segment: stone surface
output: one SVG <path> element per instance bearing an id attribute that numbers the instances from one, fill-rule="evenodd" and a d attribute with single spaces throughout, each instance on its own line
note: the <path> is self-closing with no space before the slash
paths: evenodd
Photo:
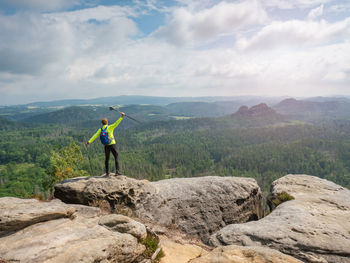
<path id="1" fill-rule="evenodd" d="M 234 244 L 248 246 L 267 246 L 293 256 L 307 262 L 350 263 L 350 191 L 329 181 L 312 176 L 304 175 L 287 175 L 275 181 L 272 187 L 272 194 L 275 195 L 284 191 L 295 197 L 295 200 L 288 201 L 281 204 L 267 216 L 256 222 L 250 222 L 243 224 L 233 224 L 225 227 L 213 235 L 210 239 L 211 244 L 217 246 Z"/>
<path id="2" fill-rule="evenodd" d="M 110 214 L 112 215 L 107 215 L 100 218 L 99 223 L 100 225 L 104 226 L 113 231 L 116 231 L 122 233 L 127 233 L 132 235 L 138 239 L 140 240 L 144 240 L 147 236 L 147 232 L 146 227 L 142 224 L 128 217 L 122 215 Z"/>
<path id="3" fill-rule="evenodd" d="M 301 261 L 272 249 L 260 247 L 245 247 L 233 245 L 229 245 L 231 246 L 218 247 L 209 253 L 203 255 L 195 259 L 188 261 L 190 263 L 253 263 L 303 263 Z"/>
<path id="4" fill-rule="evenodd" d="M 55 196 L 65 202 L 70 203 L 91 204 L 97 200 L 108 200 L 113 210 L 124 205 L 132 210 L 136 216 L 154 221 L 165 226 L 173 225 L 177 226 L 188 234 L 199 236 L 206 243 L 210 235 L 221 228 L 229 224 L 256 220 L 262 215 L 262 198 L 260 189 L 255 180 L 250 178 L 230 177 L 218 177 L 180 178 L 150 182 L 137 180 L 123 176 L 113 177 L 100 176 L 102 177 L 79 178 L 63 181 L 55 186 Z"/>
<path id="5" fill-rule="evenodd" d="M 104 200 L 108 201 L 112 209 L 116 209 L 118 205 L 126 205 L 131 208 L 135 208 L 135 206 L 149 195 L 154 194 L 157 190 L 149 181 L 132 179 L 124 176 L 99 176 L 95 177 L 80 177 L 67 180 L 55 185 L 55 191 L 54 193 L 55 197 L 67 203 L 90 205 L 98 204 L 98 201 Z"/>
<path id="6" fill-rule="evenodd" d="M 112 231 L 98 224 L 99 220 L 98 208 L 76 206 L 76 208 L 70 208 L 70 210 L 78 210 L 69 218 L 52 218 L 43 222 L 37 223 L 33 221 L 31 225 L 3 236 L 0 239 L 0 258 L 12 262 L 49 262 L 53 263 L 70 262 L 132 262 L 144 252 L 145 248 L 135 237 L 129 234 Z M 54 212 L 59 209 L 55 206 L 62 206 L 61 209 L 67 209 L 68 206 L 58 201 L 44 203 L 34 202 L 28 202 L 32 206 L 31 210 L 25 210 L 22 215 L 24 216 L 31 211 L 36 211 L 36 205 L 38 209 L 47 211 L 51 205 L 55 207 Z M 7 202 L 14 204 L 28 203 L 27 199 L 7 199 Z M 11 223 L 11 217 L 7 216 L 7 221 Z M 14 217 L 15 221 L 17 217 L 15 213 Z M 44 210 L 43 205 L 48 207 Z"/>
<path id="7" fill-rule="evenodd" d="M 4 197 L 0 199 L 0 236 L 8 234 L 10 232 L 18 230 L 30 225 L 41 222 L 60 218 L 69 217 L 75 212 L 74 208 L 65 204 L 59 200 L 51 201 L 49 206 L 47 202 L 41 202 L 35 199 L 21 199 L 10 197 Z"/>
<path id="8" fill-rule="evenodd" d="M 194 259 L 202 255 L 207 253 L 208 252 L 201 247 L 191 244 L 183 244 L 175 242 L 167 238 L 163 237 L 161 237 L 161 247 L 165 255 L 165 256 L 161 258 L 160 263 L 186 263 L 193 259 Z"/>

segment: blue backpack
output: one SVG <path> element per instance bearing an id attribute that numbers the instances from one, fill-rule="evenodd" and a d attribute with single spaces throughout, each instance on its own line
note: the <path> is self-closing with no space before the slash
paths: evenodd
<path id="1" fill-rule="evenodd" d="M 110 144 L 112 140 L 109 136 L 107 130 L 108 126 L 106 126 L 105 129 L 102 129 L 101 127 L 101 132 L 100 137 L 101 143 L 104 145 L 108 145 Z"/>

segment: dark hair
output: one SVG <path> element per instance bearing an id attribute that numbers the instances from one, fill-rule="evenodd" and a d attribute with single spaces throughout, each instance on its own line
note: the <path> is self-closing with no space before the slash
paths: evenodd
<path id="1" fill-rule="evenodd" d="M 101 121 L 101 122 L 103 125 L 107 125 L 108 123 L 108 122 L 107 118 L 103 118 Z"/>

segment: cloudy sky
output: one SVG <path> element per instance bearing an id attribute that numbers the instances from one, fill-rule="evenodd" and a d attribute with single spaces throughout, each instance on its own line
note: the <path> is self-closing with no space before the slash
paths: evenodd
<path id="1" fill-rule="evenodd" d="M 188 96 L 280 95 L 299 96 L 350 95 L 350 0 L 344 0 L 170 0 L 24 0 L 0 0 L 0 105 L 17 104 L 37 101 L 76 98 L 90 98 L 123 95 Z"/>

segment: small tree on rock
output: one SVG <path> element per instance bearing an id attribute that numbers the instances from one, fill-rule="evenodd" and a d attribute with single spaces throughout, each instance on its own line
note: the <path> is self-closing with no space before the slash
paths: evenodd
<path id="1" fill-rule="evenodd" d="M 81 176 L 86 176 L 89 174 L 85 171 L 79 169 L 80 163 L 82 162 L 83 158 L 80 147 L 74 142 L 66 147 L 64 147 L 57 151 L 51 151 L 50 164 L 46 171 L 49 177 L 45 181 L 43 185 L 45 189 L 52 191 L 54 185 L 59 182 L 65 179 Z"/>

